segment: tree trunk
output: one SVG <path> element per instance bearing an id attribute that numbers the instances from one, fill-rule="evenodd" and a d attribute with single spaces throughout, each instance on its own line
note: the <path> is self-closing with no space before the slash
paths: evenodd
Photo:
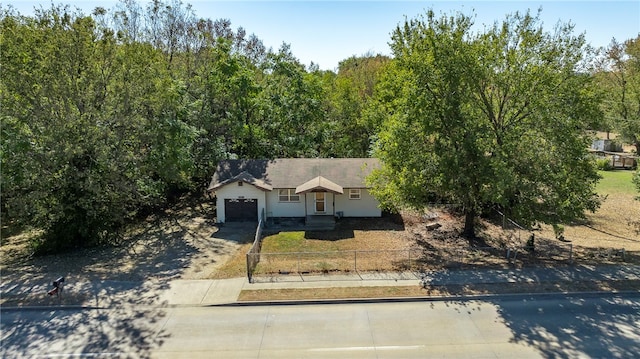
<path id="1" fill-rule="evenodd" d="M 467 209 L 465 212 L 465 224 L 464 229 L 462 234 L 465 238 L 470 239 L 470 240 L 475 238 L 475 217 L 476 217 L 474 209 Z"/>

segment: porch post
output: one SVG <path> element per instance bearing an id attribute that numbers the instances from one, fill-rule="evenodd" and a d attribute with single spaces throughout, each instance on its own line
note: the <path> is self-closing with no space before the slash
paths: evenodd
<path id="1" fill-rule="evenodd" d="M 305 216 L 305 223 L 306 225 L 307 217 L 308 217 L 308 213 L 307 206 L 308 206 L 307 201 L 307 193 L 304 193 L 304 200 Z"/>
<path id="2" fill-rule="evenodd" d="M 335 202 L 335 198 L 336 194 L 334 193 L 332 193 L 333 197 L 332 195 L 332 203 L 333 213 L 333 217 L 335 217 L 336 213 Z"/>

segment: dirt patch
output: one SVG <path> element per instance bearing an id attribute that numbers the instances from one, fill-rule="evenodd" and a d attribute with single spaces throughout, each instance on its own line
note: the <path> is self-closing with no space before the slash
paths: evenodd
<path id="1" fill-rule="evenodd" d="M 233 256 L 244 244 L 252 241 L 255 231 L 255 224 L 242 224 L 220 227 L 215 225 L 212 204 L 205 202 L 184 201 L 178 206 L 160 215 L 151 217 L 125 234 L 122 246 L 117 247 L 85 249 L 69 253 L 36 257 L 30 256 L 28 243 L 29 233 L 4 238 L 0 247 L 0 269 L 2 276 L 2 302 L 10 300 L 13 292 L 21 289 L 42 291 L 42 287 L 49 286 L 51 281 L 60 276 L 64 276 L 67 282 L 115 281 L 130 282 L 139 282 L 151 279 L 165 280 L 174 279 L 201 279 L 213 277 L 217 270 Z"/>

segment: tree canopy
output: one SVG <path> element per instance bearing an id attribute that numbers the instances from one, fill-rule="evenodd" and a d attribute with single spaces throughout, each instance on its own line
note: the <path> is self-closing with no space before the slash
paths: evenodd
<path id="1" fill-rule="evenodd" d="M 34 226 L 45 231 L 35 247 L 42 251 L 99 244 L 113 241 L 124 224 L 165 205 L 173 198 L 187 191 L 202 191 L 219 159 L 367 155 L 369 139 L 362 140 L 362 131 L 344 131 L 351 125 L 341 109 L 341 96 L 333 95 L 338 75 L 302 65 L 284 43 L 279 50 L 267 49 L 256 35 L 248 35 L 243 28 L 233 29 L 229 20 L 199 19 L 190 6 L 178 0 L 154 0 L 143 7 L 133 0 L 122 0 L 112 9 L 96 8 L 90 16 L 62 5 L 40 10 L 33 16 L 22 16 L 9 7 L 0 10 L 0 57 L 2 80 L 0 84 L 2 179 L 2 217 L 4 222 Z M 334 137 L 358 146 L 332 146 Z M 362 109 L 362 97 L 355 97 L 352 106 Z"/>
<path id="2" fill-rule="evenodd" d="M 0 145 L 1 215 L 4 224 L 30 226 L 44 230 L 34 246 L 39 252 L 114 242 L 122 226 L 166 205 L 186 191 L 202 192 L 219 160 L 233 158 L 316 157 L 380 157 L 385 165 L 371 179 L 374 194 L 388 207 L 419 206 L 432 201 L 460 204 L 466 215 L 466 234 L 473 235 L 473 218 L 495 205 L 525 224 L 569 221 L 598 206 L 593 190 L 598 177 L 585 152 L 589 141 L 584 130 L 602 123 L 602 110 L 628 140 L 638 137 L 638 38 L 610 47 L 605 68 L 597 75 L 598 92 L 584 56 L 588 53 L 583 36 L 574 36 L 572 26 L 560 23 L 553 32 L 543 32 L 538 16 L 515 14 L 479 33 L 472 33 L 472 18 L 461 14 L 438 17 L 430 11 L 423 17 L 407 21 L 392 33 L 392 57 L 368 53 L 343 60 L 336 73 L 301 64 L 286 43 L 276 49 L 266 48 L 258 37 L 224 19 L 203 19 L 179 0 L 154 0 L 142 6 L 134 0 L 121 0 L 111 9 L 97 8 L 89 15 L 60 4 L 36 11 L 35 16 L 23 16 L 9 7 L 0 9 Z M 608 101 L 600 108 L 600 95 Z"/>
<path id="3" fill-rule="evenodd" d="M 497 206 L 522 223 L 531 224 L 537 221 L 557 223 L 581 217 L 585 210 L 596 210 L 598 203 L 594 189 L 598 176 L 587 154 L 589 139 L 586 128 L 599 114 L 597 93 L 584 66 L 585 43 L 583 36 L 573 36 L 571 25 L 559 24 L 553 33 L 543 32 L 538 16 L 516 13 L 480 33 L 472 33 L 472 17 L 462 14 L 438 17 L 432 10 L 425 16 L 407 21 L 393 32 L 391 45 L 394 58 L 382 77 L 376 105 L 383 122 L 374 154 L 385 163 L 371 180 L 375 193 L 388 206 L 421 206 L 431 201 L 459 204 L 466 215 L 464 235 L 474 237 L 474 218 L 483 211 Z"/>
<path id="4" fill-rule="evenodd" d="M 597 74 L 599 85 L 604 94 L 603 109 L 605 116 L 605 127 L 609 130 L 613 130 L 619 133 L 623 142 L 633 144 L 636 154 L 640 154 L 640 35 L 634 39 L 630 39 L 620 43 L 614 39 L 605 51 L 602 61 L 600 70 Z"/>

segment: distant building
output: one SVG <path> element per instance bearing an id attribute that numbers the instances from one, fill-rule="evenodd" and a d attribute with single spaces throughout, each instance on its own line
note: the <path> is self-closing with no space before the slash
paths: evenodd
<path id="1" fill-rule="evenodd" d="M 607 139 L 595 139 L 597 140 L 593 140 L 591 147 L 592 149 L 597 151 L 616 152 L 623 152 L 623 149 L 621 144 L 615 141 Z"/>

